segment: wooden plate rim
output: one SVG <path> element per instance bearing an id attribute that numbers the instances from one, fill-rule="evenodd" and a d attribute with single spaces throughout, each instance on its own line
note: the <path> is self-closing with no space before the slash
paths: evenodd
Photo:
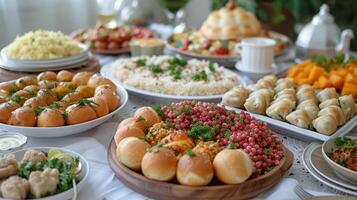
<path id="1" fill-rule="evenodd" d="M 111 168 L 114 172 L 120 170 L 128 175 L 140 180 L 141 181 L 146 182 L 152 184 L 160 185 L 163 187 L 171 187 L 175 186 L 181 189 L 185 189 L 193 191 L 212 190 L 232 189 L 233 188 L 238 187 L 243 184 L 238 184 L 231 185 L 227 184 L 223 185 L 201 186 L 196 187 L 166 182 L 157 181 L 149 179 L 141 174 L 130 169 L 126 167 L 116 160 L 113 156 L 115 155 L 116 145 L 113 137 L 108 147 L 107 156 L 108 161 Z M 272 175 L 273 174 L 283 168 L 285 172 L 290 168 L 293 162 L 293 153 L 288 149 L 284 145 L 284 158 L 280 162 L 280 164 L 273 169 L 267 173 L 263 175 L 253 179 L 249 180 L 243 183 L 247 184 L 254 181 L 258 181 Z M 118 179 L 122 179 L 117 176 Z"/>

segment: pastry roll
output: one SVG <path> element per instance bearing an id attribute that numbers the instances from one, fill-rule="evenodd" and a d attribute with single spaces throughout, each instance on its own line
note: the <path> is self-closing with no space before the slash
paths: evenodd
<path id="1" fill-rule="evenodd" d="M 305 101 L 308 100 L 312 100 L 317 103 L 318 103 L 318 97 L 317 99 L 315 91 L 307 90 L 305 92 L 301 93 L 298 92 L 297 95 L 298 103 L 300 104 Z"/>
<path id="2" fill-rule="evenodd" d="M 335 88 L 326 88 L 324 89 L 319 92 L 318 92 L 317 96 L 320 102 L 323 102 L 329 99 L 338 98 L 338 95 Z"/>
<path id="3" fill-rule="evenodd" d="M 264 88 L 269 89 L 273 89 L 277 81 L 277 77 L 274 75 L 267 75 L 269 76 L 265 76 L 256 82 L 258 83 L 255 84 L 255 88 L 258 89 L 262 89 Z"/>
<path id="4" fill-rule="evenodd" d="M 244 108 L 245 107 L 247 111 L 254 113 L 263 114 L 265 114 L 266 108 L 269 106 L 273 95 L 273 91 L 268 89 L 260 89 L 250 94 L 249 98 L 248 98 L 244 104 Z"/>
<path id="5" fill-rule="evenodd" d="M 332 105 L 320 110 L 319 114 L 318 112 L 318 117 L 325 115 L 330 115 L 334 116 L 334 117 L 336 121 L 338 126 L 342 125 L 346 122 L 346 118 L 342 110 L 339 106 Z"/>
<path id="6" fill-rule="evenodd" d="M 235 107 L 242 108 L 246 100 L 249 96 L 249 90 L 248 90 L 242 86 L 238 86 L 225 93 L 222 98 L 222 104 L 229 106 Z"/>
<path id="7" fill-rule="evenodd" d="M 322 109 L 326 108 L 327 107 L 332 105 L 339 106 L 340 106 L 339 102 L 337 98 L 331 98 L 333 99 L 329 99 L 319 104 L 319 108 Z"/>
<path id="8" fill-rule="evenodd" d="M 274 89 L 276 93 L 277 91 L 277 93 L 283 90 L 284 89 L 290 88 L 294 88 L 295 84 L 293 79 L 289 78 L 282 78 L 284 79 L 279 79 L 276 84 L 276 87 Z"/>
<path id="9" fill-rule="evenodd" d="M 292 101 L 288 99 L 280 99 L 282 100 L 278 101 L 275 102 L 267 108 L 266 113 L 269 116 L 274 119 L 281 120 L 285 120 L 286 116 L 290 113 L 292 112 L 292 111 L 295 107 L 295 102 Z"/>
<path id="10" fill-rule="evenodd" d="M 302 109 L 298 110 L 296 110 L 292 112 L 288 115 L 286 116 L 286 120 L 290 123 L 294 125 L 302 128 L 309 129 L 311 126 L 311 121 L 306 111 Z"/>
<path id="11" fill-rule="evenodd" d="M 320 116 L 314 120 L 313 121 L 313 126 L 317 132 L 327 135 L 330 135 L 334 133 L 337 129 L 337 127 L 338 125 L 334 116 L 330 114 L 326 114 L 328 115 L 324 115 Z"/>
<path id="12" fill-rule="evenodd" d="M 296 110 L 300 110 L 302 109 L 306 111 L 307 115 L 308 115 L 310 120 L 312 120 L 316 118 L 320 110 L 316 103 L 313 99 L 308 99 L 310 100 L 306 100 L 301 103 L 297 106 Z"/>
<path id="13" fill-rule="evenodd" d="M 310 91 L 316 92 L 315 91 L 315 90 L 312 86 L 307 84 L 302 84 L 304 85 L 300 85 L 297 89 L 297 95 L 302 94 L 300 93 L 304 93 Z"/>
<path id="14" fill-rule="evenodd" d="M 339 102 L 342 110 L 347 120 L 351 119 L 356 113 L 357 111 L 356 105 L 352 96 L 353 95 L 347 95 L 339 97 Z"/>

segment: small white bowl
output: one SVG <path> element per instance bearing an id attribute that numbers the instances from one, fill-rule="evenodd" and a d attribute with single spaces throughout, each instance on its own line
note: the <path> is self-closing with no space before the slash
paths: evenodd
<path id="1" fill-rule="evenodd" d="M 88 181 L 88 177 L 90 169 L 87 161 L 84 157 L 77 153 L 64 148 L 52 147 L 33 147 L 29 148 L 23 149 L 10 153 L 15 155 L 17 161 L 21 160 L 26 151 L 30 149 L 41 151 L 49 151 L 49 150 L 54 148 L 58 149 L 75 157 L 79 157 L 81 165 L 81 170 L 79 174 L 80 179 L 76 186 L 77 186 L 77 194 L 83 188 Z M 53 195 L 50 196 L 37 199 L 35 200 L 61 200 L 70 199 L 72 198 L 74 193 L 74 189 L 73 188 L 64 192 Z M 0 198 L 0 200 L 4 200 L 6 199 Z"/>
<path id="2" fill-rule="evenodd" d="M 357 172 L 342 166 L 331 159 L 328 155 L 335 146 L 335 139 L 337 139 L 333 137 L 323 143 L 322 148 L 322 153 L 325 160 L 335 171 L 337 174 L 338 175 L 342 176 L 342 178 L 345 178 L 355 183 L 357 183 Z M 344 136 L 354 139 L 357 139 L 357 137 L 348 136 Z"/>

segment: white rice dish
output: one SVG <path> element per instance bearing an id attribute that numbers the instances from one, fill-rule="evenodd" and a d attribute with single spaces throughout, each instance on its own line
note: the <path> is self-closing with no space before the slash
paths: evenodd
<path id="1" fill-rule="evenodd" d="M 22 36 L 18 37 L 10 44 L 5 48 L 5 55 L 9 58 L 23 60 L 41 60 L 59 58 L 67 57 L 82 54 L 83 50 L 76 41 L 61 32 L 48 31 L 42 30 L 38 30 L 36 31 L 27 33 Z"/>
<path id="2" fill-rule="evenodd" d="M 194 59 L 187 61 L 184 60 L 179 57 L 167 56 L 155 56 L 151 57 L 139 57 L 120 59 L 118 60 L 112 65 L 111 70 L 115 77 L 124 85 L 148 91 L 164 94 L 187 96 L 196 96 L 219 95 L 223 94 L 232 88 L 238 83 L 236 75 L 215 63 L 211 63 L 208 61 L 202 61 Z"/>

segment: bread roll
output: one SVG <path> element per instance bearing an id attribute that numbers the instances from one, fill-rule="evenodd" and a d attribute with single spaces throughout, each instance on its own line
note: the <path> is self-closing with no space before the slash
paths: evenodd
<path id="1" fill-rule="evenodd" d="M 146 128 L 149 128 L 153 126 L 153 125 L 162 121 L 160 116 L 156 112 L 153 108 L 149 107 L 142 107 L 138 109 L 137 109 L 135 113 L 134 112 L 134 117 L 145 120 L 148 127 Z"/>
<path id="2" fill-rule="evenodd" d="M 160 149 L 155 149 L 150 152 L 147 152 L 144 156 L 141 165 L 142 171 L 144 175 L 145 176 L 150 179 L 161 181 L 168 181 L 174 178 L 176 174 L 177 164 L 177 159 L 173 151 L 167 148 L 158 148 Z"/>
<path id="3" fill-rule="evenodd" d="M 194 186 L 201 186 L 206 185 L 210 183 L 213 177 L 214 173 L 213 166 L 207 154 L 199 153 L 194 153 L 192 156 L 185 154 L 187 155 L 182 156 L 178 162 L 177 169 L 177 179 L 180 184 Z"/>
<path id="4" fill-rule="evenodd" d="M 251 160 L 248 155 L 243 150 L 237 149 L 239 150 L 233 149 L 224 149 L 216 155 L 213 162 L 214 170 L 217 177 L 221 182 L 228 184 L 238 184 L 243 182 L 248 179 L 251 175 L 253 171 L 253 164 Z"/>
<path id="5" fill-rule="evenodd" d="M 116 144 L 120 144 L 118 143 L 125 138 L 130 137 L 138 137 L 143 136 L 145 135 L 143 131 L 139 128 L 138 127 L 125 125 L 125 126 L 118 128 L 114 137 Z"/>
<path id="6" fill-rule="evenodd" d="M 141 163 L 144 156 L 150 146 L 148 143 L 143 140 L 139 139 L 135 137 L 127 137 L 120 141 L 118 145 L 117 144 L 116 154 L 116 158 L 123 164 L 129 168 L 135 170 L 140 170 L 141 168 Z"/>
<path id="7" fill-rule="evenodd" d="M 146 121 L 137 119 L 138 118 L 131 117 L 126 119 L 125 119 L 118 125 L 118 129 L 122 127 L 127 125 L 130 126 L 134 126 L 140 128 L 145 134 L 147 130 L 147 128 L 148 126 Z"/>

